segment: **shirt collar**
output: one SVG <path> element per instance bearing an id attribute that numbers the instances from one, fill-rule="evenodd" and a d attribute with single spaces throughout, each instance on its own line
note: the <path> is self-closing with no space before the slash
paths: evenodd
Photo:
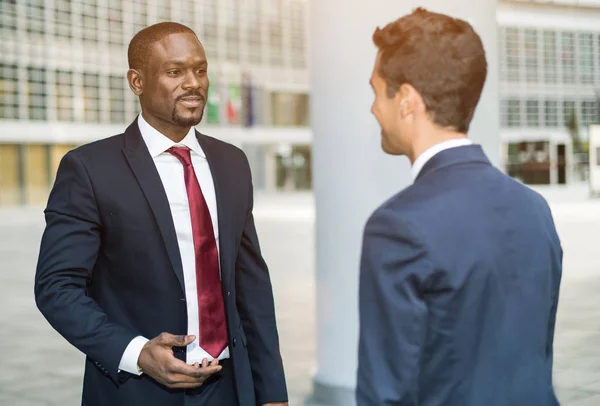
<path id="1" fill-rule="evenodd" d="M 435 145 L 431 147 L 425 151 L 417 158 L 412 166 L 411 171 L 413 182 L 416 180 L 420 172 L 426 163 L 437 154 L 447 149 L 462 146 L 471 145 L 472 141 L 468 139 L 464 138 L 458 139 L 453 139 L 442 142 Z"/>
<path id="2" fill-rule="evenodd" d="M 176 143 L 150 125 L 143 117 L 141 113 L 138 116 L 138 125 L 143 139 L 146 144 L 152 158 L 155 158 L 169 149 L 174 146 L 187 146 L 192 151 L 203 158 L 206 158 L 205 154 L 200 145 L 196 136 L 194 127 L 190 127 L 190 129 L 181 142 Z"/>

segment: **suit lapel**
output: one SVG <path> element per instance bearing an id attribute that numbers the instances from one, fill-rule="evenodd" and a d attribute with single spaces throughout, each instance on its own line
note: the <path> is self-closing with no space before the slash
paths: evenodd
<path id="1" fill-rule="evenodd" d="M 123 150 L 125 156 L 148 202 L 155 217 L 165 245 L 170 262 L 184 292 L 185 292 L 183 269 L 175 230 L 168 200 L 158 172 L 139 130 L 137 119 L 125 130 L 125 146 Z"/>
<path id="2" fill-rule="evenodd" d="M 197 138 L 206 156 L 213 180 L 216 198 L 219 234 L 220 259 L 222 283 L 223 286 L 230 286 L 231 276 L 231 271 L 233 268 L 232 259 L 233 239 L 231 220 L 231 213 L 233 213 L 233 209 L 230 205 L 234 202 L 227 176 L 227 163 L 219 157 L 218 145 L 210 138 L 201 134 L 196 130 Z"/>

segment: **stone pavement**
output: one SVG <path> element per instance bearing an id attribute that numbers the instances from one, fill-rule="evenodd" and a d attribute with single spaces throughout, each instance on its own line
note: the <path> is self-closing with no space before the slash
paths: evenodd
<path id="1" fill-rule="evenodd" d="M 54 331 L 36 309 L 33 298 L 33 279 L 39 241 L 43 227 L 42 208 L 28 208 L 0 209 L 0 337 L 0 406 L 72 406 L 80 404 L 83 356 Z M 600 262 L 600 200 L 588 200 L 585 187 L 553 188 L 538 189 L 550 200 L 564 248 L 564 271 L 555 342 L 555 384 L 562 404 L 570 406 L 600 406 Z M 290 406 L 302 405 L 311 388 L 311 378 L 316 354 L 315 331 L 315 306 L 313 226 L 314 218 L 312 194 L 295 193 L 286 195 L 257 195 L 255 213 L 263 253 L 271 269 L 282 348 L 290 393 Z"/>

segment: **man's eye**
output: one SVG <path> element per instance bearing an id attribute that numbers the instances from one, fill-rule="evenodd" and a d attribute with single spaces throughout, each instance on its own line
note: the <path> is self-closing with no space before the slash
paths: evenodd
<path id="1" fill-rule="evenodd" d="M 179 70 L 173 70 L 166 72 L 170 75 L 175 75 L 179 74 Z"/>

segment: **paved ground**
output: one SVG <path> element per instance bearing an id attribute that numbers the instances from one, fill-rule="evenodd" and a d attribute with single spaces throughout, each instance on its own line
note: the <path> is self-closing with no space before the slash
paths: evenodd
<path id="1" fill-rule="evenodd" d="M 43 226 L 41 208 L 0 209 L 0 343 L 0 405 L 15 406 L 70 406 L 79 404 L 83 357 L 50 328 L 35 307 L 32 294 L 33 278 L 39 240 Z M 600 244 L 600 200 L 589 200 L 585 186 L 566 189 L 551 188 L 541 189 L 551 202 L 565 251 L 564 272 L 555 343 L 555 382 L 562 404 L 572 406 L 600 406 Z M 283 355 L 285 360 L 292 405 L 301 405 L 311 387 L 311 376 L 315 355 L 314 265 L 312 196 L 307 193 L 280 196 L 258 196 L 255 212 L 264 254 L 271 268 L 276 297 Z"/>

